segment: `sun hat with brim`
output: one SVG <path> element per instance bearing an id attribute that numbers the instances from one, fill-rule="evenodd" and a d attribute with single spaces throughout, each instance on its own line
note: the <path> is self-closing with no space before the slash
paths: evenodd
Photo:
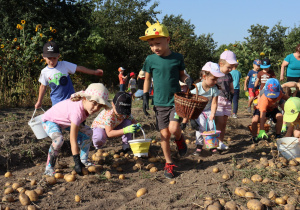
<path id="1" fill-rule="evenodd" d="M 120 72 L 126 70 L 122 67 L 119 67 L 118 70 Z"/>
<path id="2" fill-rule="evenodd" d="M 213 76 L 218 77 L 222 77 L 226 75 L 220 71 L 220 68 L 218 64 L 216 63 L 211 62 L 207 62 L 202 68 L 203 71 L 209 71 Z"/>
<path id="3" fill-rule="evenodd" d="M 231 52 L 233 51 L 227 50 L 225 51 L 220 55 L 220 59 L 226 60 L 229 64 L 238 64 L 235 53 Z"/>
<path id="4" fill-rule="evenodd" d="M 283 121 L 288 122 L 294 122 L 297 118 L 299 114 L 300 110 L 300 98 L 296 97 L 290 97 L 286 102 L 284 106 L 284 112 Z"/>
<path id="5" fill-rule="evenodd" d="M 80 91 L 75 93 L 71 95 L 71 98 L 78 96 L 84 97 L 88 100 L 90 101 L 94 101 L 98 103 L 106 106 L 106 108 L 111 108 L 111 103 L 108 102 L 109 93 L 106 87 L 101 83 L 91 83 L 85 91 Z"/>
<path id="6" fill-rule="evenodd" d="M 271 66 L 270 61 L 268 58 L 264 58 L 263 60 L 262 58 L 262 65 L 261 63 L 260 68 L 265 69 L 265 68 L 269 68 Z"/>
<path id="7" fill-rule="evenodd" d="M 145 71 L 141 70 L 139 73 L 138 77 L 142 78 L 145 77 Z"/>
<path id="8" fill-rule="evenodd" d="M 161 37 L 169 37 L 169 33 L 165 25 L 159 23 L 159 21 L 156 23 L 152 25 L 151 24 L 148 20 L 146 23 L 146 24 L 148 27 L 145 32 L 145 36 L 142 36 L 138 38 L 144 41 L 147 41 L 149 39 Z"/>
<path id="9" fill-rule="evenodd" d="M 264 87 L 264 93 L 267 98 L 277 98 L 279 96 L 281 89 L 281 88 L 280 84 L 278 80 L 274 78 L 271 78 L 267 80 Z"/>

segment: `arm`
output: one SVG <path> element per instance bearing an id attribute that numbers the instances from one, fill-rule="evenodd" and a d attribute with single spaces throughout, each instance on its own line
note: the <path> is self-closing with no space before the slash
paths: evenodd
<path id="1" fill-rule="evenodd" d="M 113 128 L 111 126 L 105 125 L 105 129 L 107 136 L 107 137 L 111 138 L 109 137 L 118 137 L 123 135 L 124 133 L 123 129 L 115 130 L 113 130 Z"/>
<path id="2" fill-rule="evenodd" d="M 230 83 L 230 91 L 233 95 L 234 94 L 234 90 L 233 83 Z"/>
<path id="3" fill-rule="evenodd" d="M 286 83 L 285 83 L 281 85 L 283 89 L 284 88 L 287 87 L 292 88 L 293 87 L 298 88 L 298 86 L 296 82 L 288 82 Z"/>
<path id="4" fill-rule="evenodd" d="M 289 124 L 288 129 L 286 133 L 285 137 L 292 137 L 293 135 L 293 133 L 294 127 L 292 123 L 290 123 L 290 126 Z"/>
<path id="5" fill-rule="evenodd" d="M 260 81 L 260 80 L 261 79 L 257 78 L 254 85 L 254 89 L 257 87 Z"/>
<path id="6" fill-rule="evenodd" d="M 46 90 L 47 86 L 45 86 L 42 84 L 41 84 L 39 89 L 39 93 L 38 100 L 35 105 L 35 109 L 37 109 L 41 107 L 43 98 L 46 92 Z"/>
<path id="7" fill-rule="evenodd" d="M 266 112 L 262 112 L 261 110 L 260 115 L 260 127 L 261 129 L 259 130 L 264 130 L 264 124 L 266 120 Z"/>
<path id="8" fill-rule="evenodd" d="M 185 82 L 185 80 L 189 77 L 183 72 L 185 71 L 180 71 L 180 73 L 179 77 L 181 82 Z"/>
<path id="9" fill-rule="evenodd" d="M 102 76 L 103 74 L 103 70 L 101 69 L 92 70 L 82 66 L 77 66 L 76 69 L 76 71 L 86 74 L 94 75 L 98 76 Z"/>
<path id="10" fill-rule="evenodd" d="M 282 63 L 281 67 L 280 80 L 281 81 L 285 80 L 284 79 L 285 67 L 287 67 L 289 63 L 288 62 L 284 60 Z"/>
<path id="11" fill-rule="evenodd" d="M 212 98 L 211 111 L 211 115 L 209 116 L 209 120 L 212 121 L 214 119 L 217 108 L 218 96 L 216 96 Z"/>
<path id="12" fill-rule="evenodd" d="M 249 78 L 249 76 L 247 76 L 244 83 L 244 91 L 247 91 L 247 85 Z"/>
<path id="13" fill-rule="evenodd" d="M 145 93 L 149 93 L 149 91 L 151 83 L 151 74 L 147 72 L 145 72 L 145 79 L 143 88 L 143 92 Z"/>
<path id="14" fill-rule="evenodd" d="M 80 153 L 77 141 L 78 134 L 79 130 L 79 126 L 78 126 L 75 124 L 71 122 L 70 133 L 70 140 L 72 155 L 76 155 L 80 154 Z"/>

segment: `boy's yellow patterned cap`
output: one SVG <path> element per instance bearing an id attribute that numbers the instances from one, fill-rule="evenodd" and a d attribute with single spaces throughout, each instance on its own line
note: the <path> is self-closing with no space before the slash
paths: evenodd
<path id="1" fill-rule="evenodd" d="M 158 22 L 152 25 L 151 24 L 148 20 L 146 23 L 146 24 L 148 27 L 145 32 L 145 36 L 142 36 L 138 38 L 144 41 L 147 41 L 149 39 L 161 37 L 169 37 L 169 34 L 167 29 L 165 25 L 159 23 L 159 20 Z"/>

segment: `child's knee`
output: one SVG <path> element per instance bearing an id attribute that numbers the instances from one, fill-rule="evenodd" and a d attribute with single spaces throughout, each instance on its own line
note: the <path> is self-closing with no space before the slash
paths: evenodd
<path id="1" fill-rule="evenodd" d="M 107 137 L 104 129 L 98 128 L 94 128 L 93 130 L 93 134 L 92 138 L 93 144 L 96 148 L 100 148 L 106 143 Z"/>

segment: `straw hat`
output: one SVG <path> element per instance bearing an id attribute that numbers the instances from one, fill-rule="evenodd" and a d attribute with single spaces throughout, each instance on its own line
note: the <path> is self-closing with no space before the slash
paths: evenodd
<path id="1" fill-rule="evenodd" d="M 143 78 L 141 77 L 145 77 L 145 71 L 141 70 L 139 73 L 138 77 Z"/>
<path id="2" fill-rule="evenodd" d="M 91 83 L 85 91 L 80 91 L 75 93 L 71 95 L 71 98 L 78 96 L 84 97 L 88 100 L 91 101 L 95 101 L 100 104 L 102 104 L 109 108 L 111 107 L 111 105 L 108 101 L 109 92 L 108 91 L 106 87 L 101 83 Z"/>

